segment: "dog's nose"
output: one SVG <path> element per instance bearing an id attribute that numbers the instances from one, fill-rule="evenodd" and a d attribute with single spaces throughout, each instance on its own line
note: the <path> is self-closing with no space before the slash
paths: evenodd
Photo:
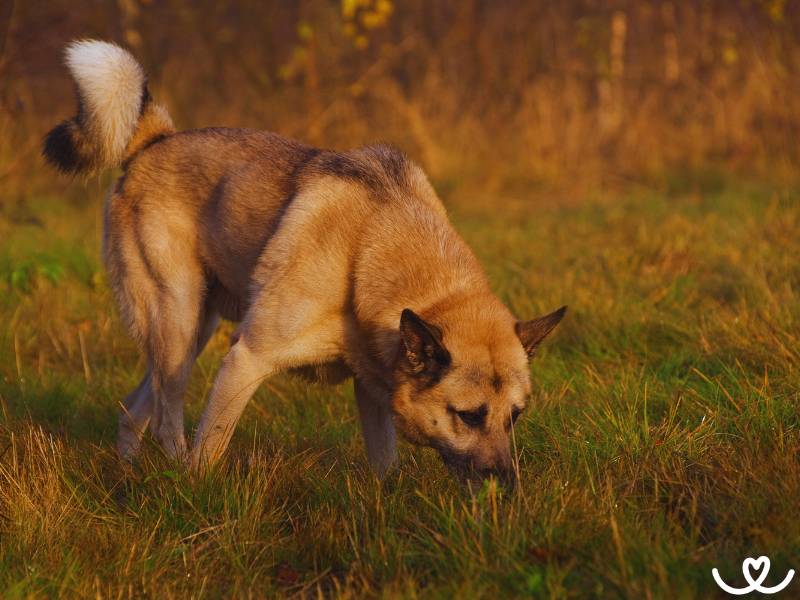
<path id="1" fill-rule="evenodd" d="M 501 479 L 507 479 L 513 475 L 513 462 L 511 454 L 506 445 L 502 444 L 501 446 L 496 448 L 481 459 L 479 458 L 476 462 L 479 471 L 494 475 Z"/>

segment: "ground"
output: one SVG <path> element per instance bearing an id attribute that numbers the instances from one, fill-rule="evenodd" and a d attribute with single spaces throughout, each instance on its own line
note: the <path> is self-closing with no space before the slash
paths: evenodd
<path id="1" fill-rule="evenodd" d="M 115 312 L 99 258 L 102 189 L 92 181 L 63 197 L 21 198 L 0 210 L 0 596 L 192 597 L 307 595 L 410 597 L 556 597 L 703 598 L 722 595 L 710 575 L 715 566 L 730 585 L 742 587 L 742 559 L 764 555 L 771 557 L 770 586 L 800 564 L 800 196 L 795 188 L 722 180 L 578 195 L 454 192 L 446 197 L 455 225 L 480 256 L 496 291 L 520 317 L 530 318 L 568 303 L 568 315 L 532 364 L 535 398 L 515 431 L 523 481 L 512 494 L 489 483 L 473 492 L 458 485 L 431 451 L 402 446 L 400 468 L 380 484 L 369 473 L 358 429 L 351 384 L 328 388 L 279 376 L 261 387 L 246 412 L 222 467 L 203 481 L 193 481 L 149 444 L 141 461 L 128 471 L 120 465 L 113 450 L 118 404 L 143 374 L 143 362 Z M 188 417 L 194 426 L 228 340 L 221 331 L 196 366 L 188 396 Z M 784 595 L 800 594 L 800 581 L 793 581 Z"/>

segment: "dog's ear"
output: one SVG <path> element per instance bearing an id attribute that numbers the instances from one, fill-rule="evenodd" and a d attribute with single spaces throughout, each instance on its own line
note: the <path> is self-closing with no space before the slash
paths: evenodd
<path id="1" fill-rule="evenodd" d="M 400 325 L 400 333 L 405 353 L 404 359 L 412 374 L 417 375 L 434 376 L 438 374 L 450 364 L 451 358 L 449 353 L 442 343 L 442 333 L 439 328 L 425 321 L 410 309 L 404 309 L 401 314 Z"/>
<path id="2" fill-rule="evenodd" d="M 566 305 L 551 313 L 529 321 L 522 322 L 518 322 L 515 327 L 516 333 L 530 359 L 533 358 L 538 347 L 542 341 L 559 323 L 562 319 L 567 309 Z"/>

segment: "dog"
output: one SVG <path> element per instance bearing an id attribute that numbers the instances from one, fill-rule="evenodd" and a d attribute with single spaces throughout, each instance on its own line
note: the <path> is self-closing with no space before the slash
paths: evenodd
<path id="1" fill-rule="evenodd" d="M 291 369 L 335 383 L 352 377 L 369 464 L 382 477 L 397 460 L 397 430 L 411 443 L 435 448 L 447 465 L 457 471 L 508 477 L 513 470 L 511 443 L 514 423 L 525 408 L 531 392 L 529 359 L 565 314 L 566 307 L 530 321 L 518 321 L 492 292 L 476 257 L 451 226 L 443 206 L 421 168 L 392 146 L 375 145 L 344 152 L 320 149 L 264 131 L 224 128 L 177 131 L 166 109 L 150 96 L 144 71 L 131 54 L 117 44 L 83 39 L 66 47 L 66 65 L 76 83 L 78 113 L 46 134 L 43 156 L 61 172 L 81 175 L 121 166 L 122 173 L 106 194 L 102 258 L 122 317 L 147 358 L 147 374 L 125 401 L 119 418 L 118 451 L 128 461 L 136 455 L 148 425 L 165 452 L 200 472 L 216 462 L 225 450 L 245 406 L 263 379 Z M 189 450 L 184 434 L 183 398 L 193 364 L 222 318 L 238 323 Z"/>

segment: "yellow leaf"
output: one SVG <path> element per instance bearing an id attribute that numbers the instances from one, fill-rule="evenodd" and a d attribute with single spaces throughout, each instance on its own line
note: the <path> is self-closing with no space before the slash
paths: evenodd
<path id="1" fill-rule="evenodd" d="M 341 10 L 342 16 L 346 19 L 352 19 L 355 15 L 356 11 L 358 7 L 358 0 L 341 0 Z"/>
<path id="2" fill-rule="evenodd" d="M 385 25 L 386 19 L 384 15 L 373 12 L 364 12 L 361 16 L 361 21 L 366 29 L 374 29 Z"/>
<path id="3" fill-rule="evenodd" d="M 313 36 L 313 30 L 310 24 L 306 21 L 301 21 L 298 25 L 297 29 L 298 35 L 302 41 L 306 41 L 310 40 Z"/>

